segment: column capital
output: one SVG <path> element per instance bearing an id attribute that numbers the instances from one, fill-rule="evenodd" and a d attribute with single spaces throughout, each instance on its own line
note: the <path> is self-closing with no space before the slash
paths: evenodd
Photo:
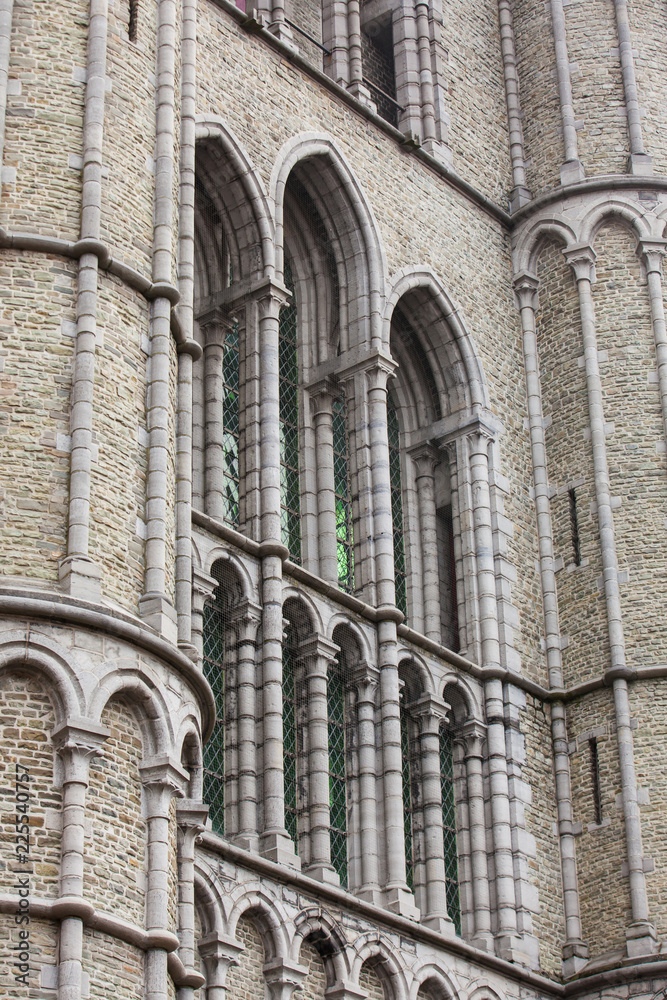
<path id="1" fill-rule="evenodd" d="M 647 273 L 658 272 L 662 277 L 662 261 L 667 252 L 667 240 L 655 238 L 641 238 L 638 240 L 637 251 L 638 256 L 643 256 Z"/>
<path id="2" fill-rule="evenodd" d="M 416 470 L 417 478 L 427 477 L 432 478 L 434 475 L 435 466 L 442 461 L 442 456 L 439 449 L 432 441 L 428 440 L 417 445 L 409 449 L 409 453 L 415 464 Z"/>
<path id="3" fill-rule="evenodd" d="M 207 574 L 201 569 L 195 566 L 192 573 L 192 589 L 194 609 L 202 612 L 205 601 L 212 596 L 218 584 L 217 580 Z"/>
<path id="4" fill-rule="evenodd" d="M 591 246 L 587 244 L 577 244 L 568 247 L 562 252 L 568 264 L 572 267 L 577 281 L 585 280 L 593 283 L 595 279 L 595 266 L 596 256 L 595 252 Z"/>
<path id="5" fill-rule="evenodd" d="M 330 373 L 318 378 L 317 378 L 304 385 L 310 396 L 313 406 L 317 412 L 324 409 L 330 413 L 332 404 L 334 398 L 341 393 L 341 386 L 338 378 L 334 373 Z"/>
<path id="6" fill-rule="evenodd" d="M 226 336 L 237 321 L 237 317 L 229 312 L 227 308 L 217 305 L 197 316 L 198 325 L 204 336 L 204 350 L 212 346 L 222 347 Z"/>
<path id="7" fill-rule="evenodd" d="M 92 758 L 97 755 L 110 734 L 109 729 L 91 720 L 79 717 L 70 719 L 52 730 L 51 736 L 52 744 L 62 760 L 65 768 L 65 781 L 79 781 L 87 785 L 88 777 L 88 766 Z"/>
<path id="8" fill-rule="evenodd" d="M 407 706 L 409 710 L 420 722 L 423 736 L 429 734 L 434 735 L 438 733 L 441 723 L 447 719 L 451 710 L 451 705 L 435 695 L 429 693 L 422 696 Z"/>
<path id="9" fill-rule="evenodd" d="M 366 661 L 363 661 L 354 667 L 350 676 L 350 684 L 357 690 L 357 702 L 375 704 L 375 693 L 379 683 L 380 675 L 379 669 Z"/>
<path id="10" fill-rule="evenodd" d="M 487 726 L 483 723 L 474 719 L 470 719 L 458 731 L 457 736 L 462 739 L 465 744 L 466 754 L 467 757 L 476 756 L 481 757 L 482 753 L 482 745 L 486 738 Z"/>
<path id="11" fill-rule="evenodd" d="M 323 672 L 325 676 L 329 665 L 335 662 L 337 656 L 340 651 L 340 647 L 323 636 L 316 634 L 309 637 L 298 646 L 298 661 L 307 661 L 311 668 L 306 672 L 310 675 L 318 673 L 317 667 L 323 661 L 327 664 Z"/>
<path id="12" fill-rule="evenodd" d="M 266 963 L 263 967 L 264 977 L 272 1000 L 291 1000 L 292 994 L 301 987 L 308 971 L 306 967 L 282 958 L 275 958 Z"/>
<path id="13" fill-rule="evenodd" d="M 233 939 L 225 937 L 216 931 L 214 931 L 203 936 L 198 943 L 198 951 L 204 959 L 211 959 L 217 961 L 226 961 L 227 965 L 237 964 L 239 955 L 244 951 L 244 946 L 238 943 Z"/>
<path id="14" fill-rule="evenodd" d="M 274 278 L 268 277 L 251 286 L 247 292 L 247 297 L 255 301 L 260 309 L 260 315 L 278 317 L 281 308 L 291 303 L 293 298 L 292 293 L 282 282 L 278 282 Z"/>
<path id="15" fill-rule="evenodd" d="M 262 619 L 262 608 L 249 599 L 235 604 L 227 611 L 227 620 L 230 626 L 237 628 L 244 627 L 248 629 L 252 627 L 258 628 Z"/>
<path id="16" fill-rule="evenodd" d="M 527 308 L 537 309 L 537 296 L 539 285 L 539 280 L 536 275 L 531 272 L 523 271 L 514 276 L 513 283 L 513 287 L 516 297 L 519 309 Z"/>
<path id="17" fill-rule="evenodd" d="M 138 766 L 144 789 L 148 797 L 149 808 L 154 810 L 154 815 L 163 815 L 171 798 L 175 796 L 184 798 L 190 778 L 189 772 L 174 758 L 167 755 L 160 755 L 146 759 Z"/>

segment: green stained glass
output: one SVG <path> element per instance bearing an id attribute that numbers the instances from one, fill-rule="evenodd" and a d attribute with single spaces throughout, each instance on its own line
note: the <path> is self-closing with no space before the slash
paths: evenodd
<path id="1" fill-rule="evenodd" d="M 223 348 L 223 380 L 222 403 L 223 439 L 223 519 L 234 526 L 239 524 L 239 397 L 238 393 L 239 379 L 239 337 L 238 326 L 236 322 L 227 333 Z"/>
<path id="2" fill-rule="evenodd" d="M 339 664 L 335 663 L 328 671 L 327 684 L 330 816 L 330 834 L 331 862 L 340 879 L 341 885 L 347 888 L 347 816 L 345 746 L 345 692 Z"/>
<path id="3" fill-rule="evenodd" d="M 290 264 L 286 260 L 284 272 L 285 285 L 292 293 L 292 303 L 280 309 L 279 320 L 279 401 L 281 474 L 281 537 L 295 563 L 301 561 L 301 528 L 300 507 L 298 403 L 297 311 L 294 295 L 294 285 Z"/>
<path id="4" fill-rule="evenodd" d="M 402 495 L 400 452 L 400 434 L 397 414 L 392 399 L 388 395 L 387 402 L 387 407 L 391 501 L 395 579 L 396 605 L 407 618 L 407 597 Z"/>
<path id="5" fill-rule="evenodd" d="M 335 505 L 338 580 L 339 586 L 350 593 L 354 588 L 354 559 L 352 517 L 347 437 L 346 412 L 346 401 L 344 394 L 333 401 L 333 438 Z"/>
<path id="6" fill-rule="evenodd" d="M 400 709 L 402 772 L 402 792 L 404 812 L 404 836 L 406 871 L 406 881 L 409 888 L 414 889 L 413 825 L 412 827 L 413 811 L 411 769 L 411 746 L 408 714 L 402 703 Z"/>
<path id="7" fill-rule="evenodd" d="M 290 628 L 283 646 L 282 677 L 283 721 L 283 750 L 285 826 L 298 851 L 297 804 L 297 747 L 295 673 L 295 650 Z"/>
<path id="8" fill-rule="evenodd" d="M 456 814 L 454 788 L 453 759 L 453 740 L 451 731 L 444 726 L 440 726 L 440 759 L 445 871 L 447 910 L 457 934 L 461 934 L 461 915 L 459 891 L 457 842 L 456 835 Z"/>
<path id="9" fill-rule="evenodd" d="M 211 685 L 216 704 L 216 720 L 213 732 L 203 751 L 203 796 L 209 806 L 213 829 L 220 834 L 224 834 L 224 755 L 225 751 L 224 730 L 224 637 L 225 633 L 224 612 L 216 597 L 215 603 L 207 603 L 204 608 L 203 621 L 203 665 L 204 675 Z"/>

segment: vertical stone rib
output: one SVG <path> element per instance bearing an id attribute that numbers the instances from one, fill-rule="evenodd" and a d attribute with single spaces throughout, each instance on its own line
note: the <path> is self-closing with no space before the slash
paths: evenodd
<path id="1" fill-rule="evenodd" d="M 590 246 L 576 245 L 565 249 L 564 254 L 574 273 L 578 288 L 593 456 L 597 512 L 603 570 L 603 582 L 610 648 L 610 667 L 605 676 L 613 685 L 618 744 L 632 918 L 632 923 L 626 929 L 628 955 L 651 954 L 655 949 L 655 929 L 648 923 L 648 904 L 643 866 L 641 832 L 627 681 L 633 675 L 626 663 L 615 538 L 606 447 L 604 418 L 592 289 L 595 254 Z"/>
<path id="2" fill-rule="evenodd" d="M 575 126 L 569 59 L 567 46 L 563 0 L 551 0 L 551 9 L 556 59 L 556 69 L 563 130 L 564 156 L 565 162 L 578 161 L 578 144 Z"/>
<path id="3" fill-rule="evenodd" d="M 538 280 L 532 274 L 522 273 L 513 280 L 521 315 L 527 400 L 539 549 L 540 577 L 542 590 L 547 667 L 550 688 L 560 690 L 564 687 L 563 679 L 558 602 L 554 566 L 553 537 L 547 467 L 547 462 L 535 320 Z M 555 783 L 566 933 L 563 949 L 564 975 L 572 975 L 583 965 L 588 953 L 582 934 L 575 843 L 573 829 L 572 797 L 565 708 L 561 701 L 552 704 L 551 719 L 552 748 L 554 759 Z"/>
<path id="4" fill-rule="evenodd" d="M 518 208 L 530 200 L 530 193 L 527 188 L 526 181 L 524 140 L 521 116 L 521 109 L 512 10 L 510 0 L 499 0 L 499 17 L 501 46 L 508 118 L 510 151 L 513 180 L 513 191 L 511 197 L 511 208 Z"/>
<path id="5" fill-rule="evenodd" d="M 79 259 L 76 317 L 77 328 L 71 392 L 70 432 L 71 438 L 69 512 L 67 554 L 60 564 L 59 574 L 62 584 L 72 595 L 95 600 L 100 598 L 99 570 L 89 557 L 90 507 L 92 450 L 98 274 L 98 253 L 86 252 Z M 90 0 L 83 135 L 82 203 L 80 235 L 82 241 L 90 241 L 91 248 L 100 252 L 101 182 L 107 39 L 107 0 Z"/>
<path id="6" fill-rule="evenodd" d="M 10 60 L 11 40 L 14 0 L 0 0 L 0 175 L 4 158 L 5 124 L 9 64 Z"/>
<path id="7" fill-rule="evenodd" d="M 433 142 L 436 137 L 435 108 L 435 99 L 431 63 L 431 44 L 428 13 L 429 7 L 427 0 L 418 0 L 415 4 L 421 101 L 422 141 Z"/>
<path id="8" fill-rule="evenodd" d="M 631 156 L 635 154 L 643 155 L 645 153 L 641 126 L 633 55 L 627 5 L 627 0 L 614 0 L 618 39 L 628 126 Z"/>

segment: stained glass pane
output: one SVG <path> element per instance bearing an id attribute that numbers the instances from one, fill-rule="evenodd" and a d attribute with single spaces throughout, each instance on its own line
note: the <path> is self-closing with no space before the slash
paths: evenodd
<path id="1" fill-rule="evenodd" d="M 213 829 L 220 834 L 224 834 L 224 755 L 225 751 L 224 730 L 224 662 L 225 626 L 223 609 L 216 598 L 215 603 L 207 603 L 204 608 L 203 621 L 203 665 L 204 675 L 210 684 L 214 695 L 216 708 L 216 720 L 213 732 L 203 751 L 203 796 L 209 807 Z"/>
<path id="2" fill-rule="evenodd" d="M 406 881 L 409 888 L 413 890 L 414 884 L 413 825 L 412 827 L 413 811 L 411 769 L 411 748 L 408 713 L 401 703 L 400 712 L 401 740 L 402 772 L 402 787 L 404 814 L 404 837 L 406 868 Z"/>
<path id="3" fill-rule="evenodd" d="M 227 332 L 223 348 L 223 382 L 222 405 L 223 439 L 223 519 L 234 526 L 239 524 L 239 473 L 238 464 L 239 442 L 239 398 L 238 394 L 239 376 L 239 339 L 238 324 L 236 324 Z"/>
<path id="4" fill-rule="evenodd" d="M 330 841 L 332 865 L 340 878 L 341 885 L 347 888 L 347 818 L 345 748 L 345 692 L 339 664 L 335 663 L 328 671 L 327 682 L 330 812 Z"/>
<path id="5" fill-rule="evenodd" d="M 297 802 L 297 746 L 296 723 L 295 668 L 295 650 L 290 627 L 283 647 L 282 680 L 283 712 L 283 751 L 285 818 L 285 827 L 298 851 Z"/>
<path id="6" fill-rule="evenodd" d="M 454 788 L 453 759 L 453 741 L 451 731 L 444 726 L 440 727 L 440 758 L 445 870 L 447 910 L 456 930 L 457 935 L 461 933 L 461 916 L 459 890 L 457 841 L 456 836 L 456 814 Z"/>
<path id="7" fill-rule="evenodd" d="M 286 260 L 284 272 L 285 285 L 293 293 L 292 303 L 280 309 L 279 326 L 279 399 L 281 478 L 281 537 L 295 563 L 301 561 L 301 554 L 298 410 L 297 309 L 294 297 L 294 285 L 290 264 Z"/>
<path id="8" fill-rule="evenodd" d="M 333 437 L 335 504 L 338 582 L 340 587 L 349 592 L 354 589 L 354 560 L 352 518 L 346 420 L 346 402 L 344 394 L 333 401 Z"/>
<path id="9" fill-rule="evenodd" d="M 400 436 L 398 418 L 392 399 L 388 395 L 387 402 L 388 434 L 389 446 L 389 463 L 391 494 L 395 579 L 396 605 L 407 617 L 407 598 L 402 495 L 400 453 Z"/>

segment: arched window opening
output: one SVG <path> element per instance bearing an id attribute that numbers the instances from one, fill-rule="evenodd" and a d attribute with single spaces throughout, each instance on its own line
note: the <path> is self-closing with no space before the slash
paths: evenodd
<path id="1" fill-rule="evenodd" d="M 458 859 L 454 778 L 454 737 L 451 728 L 446 724 L 441 724 L 439 732 L 442 806 L 446 897 L 448 914 L 454 925 L 457 934 L 461 935 L 461 910 L 459 888 Z"/>
<path id="2" fill-rule="evenodd" d="M 279 320 L 279 399 L 281 486 L 281 540 L 288 549 L 291 560 L 301 563 L 301 524 L 299 458 L 298 366 L 297 343 L 297 307 L 294 295 L 294 282 L 291 264 L 286 259 L 284 270 L 284 284 L 292 294 L 292 302 L 281 308 Z"/>
<path id="3" fill-rule="evenodd" d="M 407 582 L 404 535 L 400 443 L 400 433 L 397 413 L 391 395 L 387 395 L 387 408 L 391 502 L 394 554 L 396 605 L 407 617 Z"/>
<path id="4" fill-rule="evenodd" d="M 298 852 L 298 816 L 297 789 L 298 773 L 297 744 L 298 740 L 297 733 L 296 667 L 297 652 L 293 627 L 288 625 L 282 653 L 283 751 L 285 827 Z"/>
<path id="5" fill-rule="evenodd" d="M 223 384 L 222 401 L 223 446 L 223 519 L 233 526 L 238 526 L 239 522 L 239 336 L 238 323 L 234 323 L 225 336 L 223 351 L 222 380 Z"/>
<path id="6" fill-rule="evenodd" d="M 398 113 L 400 109 L 396 99 L 396 87 L 392 14 L 388 13 L 372 22 L 364 19 L 361 37 L 363 82 L 369 87 L 379 115 L 394 126 L 398 125 Z"/>
<path id="7" fill-rule="evenodd" d="M 459 652 L 458 608 L 456 590 L 456 575 L 453 520 L 451 506 L 436 508 L 436 530 L 438 546 L 438 564 L 440 588 L 441 635 L 443 644 L 455 652 Z"/>
<path id="8" fill-rule="evenodd" d="M 346 888 L 348 884 L 347 821 L 347 771 L 346 762 L 347 754 L 345 698 L 345 685 L 340 653 L 335 663 L 330 666 L 327 677 L 328 740 L 329 756 L 329 779 L 331 862 L 340 879 L 341 886 Z"/>
<path id="9" fill-rule="evenodd" d="M 225 733 L 225 635 L 227 627 L 227 614 L 222 594 L 221 581 L 218 564 L 214 564 L 212 574 L 218 583 L 212 600 L 205 604 L 203 612 L 203 672 L 210 685 L 215 699 L 216 713 L 215 727 L 203 751 L 203 796 L 209 807 L 209 813 L 214 831 L 224 835 Z"/>
<path id="10" fill-rule="evenodd" d="M 350 483 L 347 427 L 345 394 L 341 394 L 333 403 L 333 442 L 336 534 L 338 581 L 340 588 L 349 592 L 354 591 L 354 559 L 351 492 Z"/>

